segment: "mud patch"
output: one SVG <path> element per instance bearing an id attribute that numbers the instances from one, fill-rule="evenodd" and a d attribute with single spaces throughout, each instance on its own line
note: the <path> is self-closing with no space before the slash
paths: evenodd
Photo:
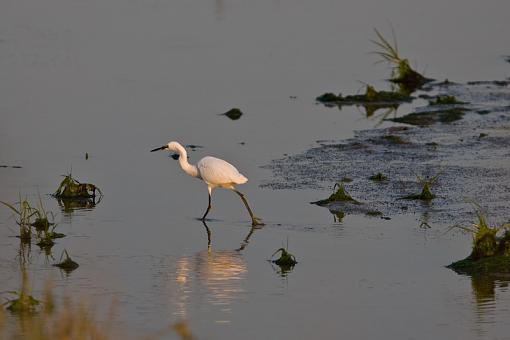
<path id="1" fill-rule="evenodd" d="M 303 153 L 275 160 L 263 167 L 273 170 L 274 178 L 260 185 L 265 188 L 280 189 L 326 189 L 329 193 L 333 185 L 345 176 L 354 180 L 349 185 L 349 193 L 371 210 L 381 212 L 385 217 L 401 213 L 430 213 L 430 222 L 453 224 L 468 220 L 472 216 L 471 207 L 463 201 L 467 196 L 482 204 L 495 219 L 507 218 L 510 205 L 510 110 L 507 104 L 510 99 L 510 89 L 494 84 L 482 84 L 462 85 L 449 83 L 447 85 L 437 84 L 430 89 L 454 96 L 462 101 L 471 103 L 461 119 L 445 124 L 436 124 L 420 126 L 397 126 L 388 128 L 357 131 L 352 139 L 340 141 L 323 142 Z M 433 176 L 441 171 L 440 179 L 429 189 L 437 196 L 431 201 L 402 200 L 401 198 L 421 191 L 423 187 L 416 178 L 416 173 L 424 177 Z M 333 212 L 367 214 L 357 209 L 345 209 L 343 202 L 329 202 L 323 206 Z M 390 180 L 382 185 L 369 179 L 376 172 L 384 173 Z M 480 110 L 489 111 L 485 116 L 476 113 Z"/>

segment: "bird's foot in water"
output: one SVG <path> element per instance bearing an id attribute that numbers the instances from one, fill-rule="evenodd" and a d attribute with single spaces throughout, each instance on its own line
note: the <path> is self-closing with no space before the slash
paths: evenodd
<path id="1" fill-rule="evenodd" d="M 260 218 L 256 217 L 252 217 L 252 227 L 263 226 L 265 225 Z"/>

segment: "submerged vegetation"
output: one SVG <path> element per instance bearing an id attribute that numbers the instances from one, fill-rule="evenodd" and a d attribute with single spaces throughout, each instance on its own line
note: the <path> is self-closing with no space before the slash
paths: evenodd
<path id="1" fill-rule="evenodd" d="M 98 187 L 93 184 L 85 183 L 81 183 L 73 178 L 71 174 L 66 175 L 53 195 L 57 198 L 62 199 L 85 199 L 92 198 L 96 197 L 96 190 L 101 197 L 102 193 Z"/>
<path id="2" fill-rule="evenodd" d="M 452 263 L 448 267 L 460 273 L 471 274 L 498 273 L 510 273 L 510 224 L 505 224 L 498 226 L 491 226 L 488 221 L 485 213 L 479 204 L 472 202 L 477 218 L 477 222 L 472 222 L 470 226 L 455 225 L 449 229 L 457 228 L 472 234 L 472 250 L 470 255 L 463 260 Z"/>

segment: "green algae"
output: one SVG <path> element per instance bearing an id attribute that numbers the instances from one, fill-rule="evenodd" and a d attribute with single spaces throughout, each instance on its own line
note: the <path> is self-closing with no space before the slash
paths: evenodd
<path id="1" fill-rule="evenodd" d="M 379 173 L 373 175 L 369 177 L 370 180 L 380 182 L 384 181 L 388 181 L 389 180 L 387 176 L 386 176 L 380 172 L 377 172 Z"/>
<path id="2" fill-rule="evenodd" d="M 238 108 L 233 108 L 224 113 L 222 114 L 233 120 L 237 120 L 243 115 L 242 111 Z"/>
<path id="3" fill-rule="evenodd" d="M 419 126 L 428 126 L 439 122 L 442 123 L 450 123 L 462 119 L 467 109 L 461 108 L 451 108 L 451 109 L 432 111 L 415 112 L 404 116 L 390 119 L 387 119 L 390 121 L 412 125 Z"/>
<path id="4" fill-rule="evenodd" d="M 343 184 L 341 183 L 336 183 L 333 189 L 337 189 L 335 188 L 338 187 L 337 191 L 332 194 L 326 199 L 320 200 L 315 202 L 311 202 L 312 204 L 323 205 L 328 204 L 334 202 L 350 202 L 356 204 L 361 204 L 361 203 L 357 201 L 350 196 L 345 189 Z"/>

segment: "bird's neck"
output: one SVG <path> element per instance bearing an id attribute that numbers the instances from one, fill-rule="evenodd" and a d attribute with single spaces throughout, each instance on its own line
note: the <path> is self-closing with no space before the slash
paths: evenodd
<path id="1" fill-rule="evenodd" d="M 189 163 L 187 159 L 187 152 L 184 147 L 183 148 L 180 144 L 178 149 L 179 155 L 179 163 L 184 172 L 193 177 L 199 177 L 198 170 L 196 166 Z"/>

